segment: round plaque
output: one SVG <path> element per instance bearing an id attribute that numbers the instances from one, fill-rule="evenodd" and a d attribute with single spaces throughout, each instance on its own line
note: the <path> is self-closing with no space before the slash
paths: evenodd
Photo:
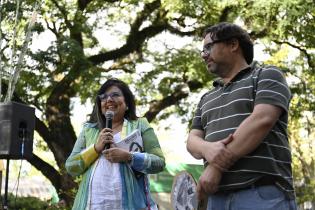
<path id="1" fill-rule="evenodd" d="M 198 209 L 195 207 L 199 204 L 197 204 L 196 189 L 196 182 L 192 175 L 186 171 L 180 171 L 174 178 L 171 195 L 171 203 L 174 210 L 191 210 Z"/>

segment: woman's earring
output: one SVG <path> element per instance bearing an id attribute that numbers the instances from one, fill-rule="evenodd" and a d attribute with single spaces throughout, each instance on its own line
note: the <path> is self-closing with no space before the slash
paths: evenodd
<path id="1" fill-rule="evenodd" d="M 126 111 L 130 109 L 128 108 L 130 107 L 126 106 Z"/>

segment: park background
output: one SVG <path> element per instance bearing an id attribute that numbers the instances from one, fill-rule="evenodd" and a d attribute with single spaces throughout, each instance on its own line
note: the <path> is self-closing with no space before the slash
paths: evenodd
<path id="1" fill-rule="evenodd" d="M 81 126 L 91 111 L 97 88 L 108 78 L 114 76 L 127 82 L 136 96 L 139 116 L 145 116 L 154 127 L 159 137 L 168 166 L 179 167 L 178 170 L 185 169 L 188 163 L 199 167 L 200 162 L 193 159 L 185 150 L 185 143 L 194 108 L 201 95 L 211 88 L 214 75 L 209 75 L 200 56 L 202 45 L 202 32 L 208 26 L 223 21 L 234 22 L 248 30 L 255 44 L 255 56 L 253 65 L 276 65 L 282 69 L 288 80 L 293 95 L 290 110 L 289 136 L 293 158 L 293 168 L 297 198 L 301 210 L 315 208 L 315 154 L 314 149 L 315 75 L 315 41 L 314 0 L 254 0 L 224 1 L 194 0 L 48 0 L 43 1 L 27 0 L 0 0 L 0 103 L 5 100 L 12 77 L 18 78 L 11 100 L 26 104 L 36 108 L 34 147 L 33 157 L 23 161 L 12 161 L 10 167 L 10 183 L 13 196 L 10 201 L 15 201 L 14 195 L 35 196 L 45 201 L 43 205 L 51 204 L 50 208 L 58 208 L 58 201 L 62 200 L 71 205 L 76 189 L 78 180 L 71 177 L 65 172 L 64 163 L 71 151 Z M 36 185 L 43 187 L 41 193 L 31 192 Z M 170 169 L 164 172 L 172 176 L 179 171 Z M 156 182 L 157 186 L 163 189 L 163 182 Z M 34 200 L 28 199 L 35 209 Z"/>

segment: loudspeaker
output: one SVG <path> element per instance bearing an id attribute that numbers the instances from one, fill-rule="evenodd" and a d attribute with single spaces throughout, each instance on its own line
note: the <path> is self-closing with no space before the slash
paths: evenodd
<path id="1" fill-rule="evenodd" d="M 26 105 L 15 102 L 8 102 L 6 103 L 0 103 L 0 159 L 26 159 L 32 157 L 33 145 L 33 138 L 35 122 L 35 109 Z"/>

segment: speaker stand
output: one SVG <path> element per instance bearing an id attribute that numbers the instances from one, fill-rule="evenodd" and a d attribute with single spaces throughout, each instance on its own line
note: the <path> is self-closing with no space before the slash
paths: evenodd
<path id="1" fill-rule="evenodd" d="M 5 182 L 5 191 L 3 205 L 3 210 L 8 210 L 8 187 L 9 171 L 9 160 L 11 159 L 7 159 L 6 173 Z"/>

